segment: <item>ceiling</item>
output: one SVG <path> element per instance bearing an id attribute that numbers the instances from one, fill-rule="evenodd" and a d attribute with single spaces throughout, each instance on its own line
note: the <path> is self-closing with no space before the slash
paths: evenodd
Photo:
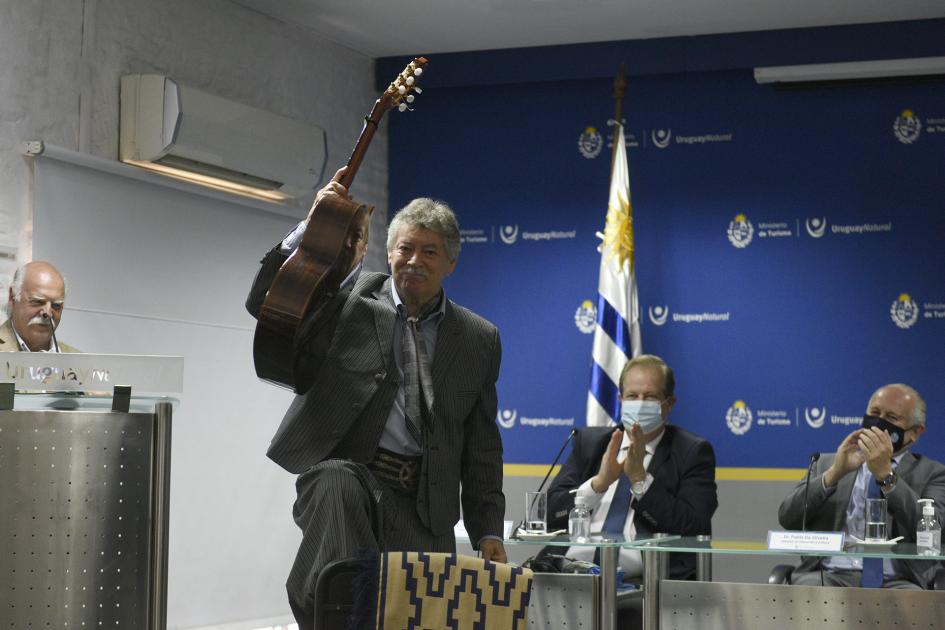
<path id="1" fill-rule="evenodd" d="M 373 58 L 393 56 L 678 36 L 921 19 L 945 17 L 945 0 L 231 0 L 282 21 L 304 27 L 328 39 Z"/>

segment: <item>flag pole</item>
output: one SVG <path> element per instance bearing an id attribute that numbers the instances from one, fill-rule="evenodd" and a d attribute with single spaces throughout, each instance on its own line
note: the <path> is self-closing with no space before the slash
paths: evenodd
<path id="1" fill-rule="evenodd" d="M 613 83 L 613 95 L 615 104 L 614 117 L 614 132 L 615 134 L 619 128 L 622 133 L 623 104 L 625 91 L 627 86 L 627 81 L 625 75 L 625 64 L 621 63 Z M 616 137 L 614 134 L 612 142 L 611 179 L 613 176 L 613 169 L 616 158 L 617 146 Z"/>
<path id="2" fill-rule="evenodd" d="M 604 231 L 597 234 L 602 241 L 599 250 L 601 257 L 598 279 L 598 303 L 592 350 L 592 362 L 587 404 L 587 426 L 611 426 L 620 422 L 620 375 L 627 360 L 641 352 L 637 292 L 633 261 L 633 222 L 627 149 L 622 128 L 623 98 L 627 84 L 622 63 L 614 83 L 615 119 L 607 123 L 614 128 L 611 177 Z"/>

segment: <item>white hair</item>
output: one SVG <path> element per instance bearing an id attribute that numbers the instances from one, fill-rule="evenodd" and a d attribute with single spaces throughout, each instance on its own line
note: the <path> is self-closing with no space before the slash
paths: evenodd
<path id="1" fill-rule="evenodd" d="M 881 390 L 891 387 L 899 388 L 905 391 L 914 401 L 912 416 L 913 426 L 925 426 L 926 422 L 927 408 L 927 404 L 920 394 L 912 387 L 906 384 L 900 383 L 885 385 L 877 389 L 871 397 L 871 401 Z"/>
<path id="2" fill-rule="evenodd" d="M 413 200 L 398 212 L 391 221 L 388 229 L 387 246 L 388 253 L 392 251 L 399 232 L 404 227 L 420 227 L 434 232 L 443 237 L 448 261 L 456 260 L 460 252 L 461 242 L 458 223 L 454 213 L 446 203 L 428 198 L 418 198 Z"/>
<path id="3" fill-rule="evenodd" d="M 22 298 L 22 288 L 27 266 L 33 263 L 27 263 L 16 269 L 11 282 L 10 289 L 14 301 L 19 302 Z M 63 283 L 63 298 L 65 298 L 67 291 L 67 285 L 66 278 L 60 273 Z"/>

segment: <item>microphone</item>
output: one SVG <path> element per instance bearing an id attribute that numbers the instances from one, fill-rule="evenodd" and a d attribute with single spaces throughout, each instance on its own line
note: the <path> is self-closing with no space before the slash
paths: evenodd
<path id="1" fill-rule="evenodd" d="M 564 450 L 571 440 L 577 433 L 577 429 L 572 429 L 567 438 L 560 449 L 549 468 L 545 476 L 537 490 L 538 492 L 542 491 L 552 472 L 554 467 L 558 462 Z"/>
<path id="2" fill-rule="evenodd" d="M 802 531 L 806 531 L 806 522 L 808 506 L 808 496 L 810 479 L 815 463 L 819 460 L 820 454 L 819 452 L 815 452 L 811 456 L 809 465 L 807 471 L 805 482 L 803 511 L 802 518 Z"/>
<path id="3" fill-rule="evenodd" d="M 572 439 L 577 433 L 577 429 L 572 428 L 566 439 L 559 450 L 537 490 L 537 492 L 541 492 L 548 480 L 555 466 L 558 462 L 564 450 Z M 518 529 L 523 530 L 529 509 L 526 512 L 525 518 L 519 524 Z"/>
<path id="4" fill-rule="evenodd" d="M 42 318 L 47 321 L 50 326 L 51 330 L 51 334 L 53 345 L 49 350 L 54 350 L 58 353 L 59 348 L 55 333 L 56 326 L 54 320 L 47 312 L 43 311 L 41 314 Z"/>

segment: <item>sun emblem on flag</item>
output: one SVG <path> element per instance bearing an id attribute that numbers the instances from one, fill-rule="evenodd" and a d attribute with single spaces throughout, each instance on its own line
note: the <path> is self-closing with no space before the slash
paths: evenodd
<path id="1" fill-rule="evenodd" d="M 618 193 L 619 207 L 609 206 L 604 233 L 596 235 L 603 240 L 598 249 L 599 253 L 606 250 L 608 258 L 616 257 L 619 268 L 624 269 L 625 263 L 629 262 L 630 268 L 634 266 L 634 248 L 633 221 L 629 199 L 625 198 L 625 194 L 622 190 Z"/>

